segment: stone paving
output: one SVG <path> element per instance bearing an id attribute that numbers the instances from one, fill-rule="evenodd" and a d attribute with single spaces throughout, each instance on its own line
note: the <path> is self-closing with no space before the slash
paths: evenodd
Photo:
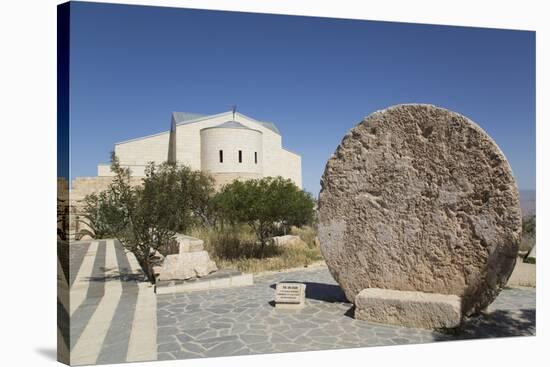
<path id="1" fill-rule="evenodd" d="M 159 360 L 302 351 L 406 344 L 475 338 L 529 335 L 535 335 L 535 288 L 505 289 L 497 299 L 488 309 L 486 314 L 467 320 L 461 330 L 446 333 L 376 324 L 353 319 L 353 307 L 346 300 L 342 291 L 330 275 L 325 266 L 314 270 L 306 270 L 255 277 L 255 285 L 235 289 L 213 290 L 157 296 L 157 351 Z M 283 310 L 274 308 L 275 284 L 282 281 L 298 281 L 306 284 L 306 306 L 300 310 Z"/>
<path id="2" fill-rule="evenodd" d="M 67 355 L 70 351 L 72 364 L 97 364 L 161 359 L 175 359 L 346 348 L 432 342 L 446 340 L 526 335 L 535 335 L 535 288 L 506 288 L 484 315 L 468 319 L 461 330 L 445 333 L 375 324 L 353 319 L 353 307 L 346 300 L 342 291 L 324 266 L 297 271 L 254 277 L 255 285 L 238 288 L 221 289 L 162 295 L 155 295 L 150 284 L 145 282 L 133 255 L 124 252 L 118 241 L 102 240 L 72 243 L 67 266 L 58 261 L 58 285 L 62 285 L 58 305 L 58 335 L 61 347 Z M 300 310 L 274 309 L 275 284 L 282 281 L 295 281 L 306 283 L 306 306 Z M 70 290 L 71 302 L 63 297 Z"/>

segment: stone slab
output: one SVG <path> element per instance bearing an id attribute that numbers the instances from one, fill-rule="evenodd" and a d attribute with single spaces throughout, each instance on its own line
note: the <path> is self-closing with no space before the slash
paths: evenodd
<path id="1" fill-rule="evenodd" d="M 373 288 L 369 288 L 361 291 L 355 298 L 355 319 L 379 323 L 426 329 L 451 328 L 459 326 L 461 322 L 461 297 L 454 295 L 435 294 L 430 293 Z"/>
<path id="2" fill-rule="evenodd" d="M 300 308 L 304 307 L 305 303 L 305 284 L 297 283 L 281 282 L 276 285 L 275 306 L 276 308 L 291 309 Z"/>

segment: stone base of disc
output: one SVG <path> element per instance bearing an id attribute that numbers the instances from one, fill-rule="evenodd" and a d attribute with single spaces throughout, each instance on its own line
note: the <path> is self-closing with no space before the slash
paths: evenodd
<path id="1" fill-rule="evenodd" d="M 398 325 L 402 326 L 427 329 L 452 328 L 459 326 L 461 321 L 461 297 L 454 295 L 448 295 L 409 291 L 404 291 L 374 288 L 369 288 L 361 291 L 355 298 L 355 318 L 372 322 Z"/>

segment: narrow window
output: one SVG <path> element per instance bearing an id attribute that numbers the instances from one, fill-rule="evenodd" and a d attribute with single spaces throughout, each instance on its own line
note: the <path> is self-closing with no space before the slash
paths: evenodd
<path id="1" fill-rule="evenodd" d="M 219 162 L 222 163 L 223 163 L 223 150 L 219 150 Z"/>
<path id="2" fill-rule="evenodd" d="M 257 152 L 254 152 L 254 159 L 256 165 L 257 163 Z"/>
<path id="3" fill-rule="evenodd" d="M 239 149 L 238 154 L 239 163 L 242 163 L 242 151 L 240 150 Z"/>

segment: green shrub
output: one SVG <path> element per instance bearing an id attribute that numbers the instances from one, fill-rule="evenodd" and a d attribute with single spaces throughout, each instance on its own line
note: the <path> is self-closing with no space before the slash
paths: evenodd
<path id="1" fill-rule="evenodd" d="M 282 231 L 286 232 L 292 226 L 300 226 L 311 223 L 314 215 L 313 210 L 315 204 L 310 194 L 300 189 L 289 180 L 281 177 L 267 177 L 260 179 L 241 181 L 236 181 L 223 187 L 221 191 L 215 198 L 215 204 L 219 214 L 224 222 L 233 225 L 245 223 L 253 230 L 260 244 L 260 256 L 264 255 L 268 238 L 278 234 Z"/>
<path id="2" fill-rule="evenodd" d="M 130 170 L 121 166 L 113 151 L 111 158 L 111 169 L 115 176 L 107 191 L 87 196 L 85 200 L 85 217 L 96 238 L 107 236 L 117 238 L 127 250 L 131 251 L 149 276 L 151 275 L 150 254 L 169 245 L 174 241 L 175 232 L 185 232 L 198 221 L 203 224 L 208 223 L 211 198 L 214 192 L 212 179 L 207 175 L 184 166 L 166 163 L 159 165 L 152 163 L 147 165 L 141 186 L 130 186 Z"/>

